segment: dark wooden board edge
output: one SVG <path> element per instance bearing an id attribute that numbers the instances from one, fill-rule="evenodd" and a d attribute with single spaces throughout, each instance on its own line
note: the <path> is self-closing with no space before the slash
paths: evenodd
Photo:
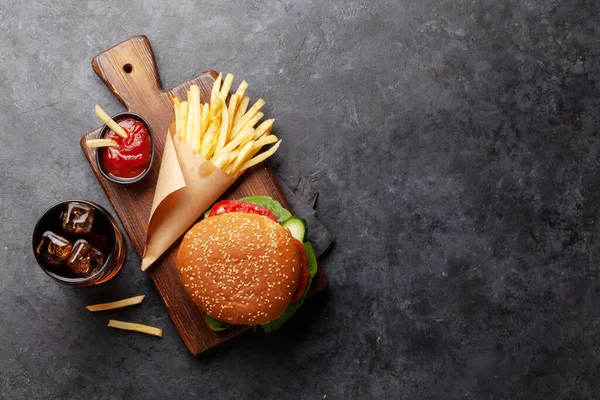
<path id="1" fill-rule="evenodd" d="M 213 332 L 205 324 L 200 311 L 186 294 L 182 297 L 185 303 L 185 308 L 177 307 L 174 303 L 172 288 L 179 283 L 167 268 L 173 268 L 176 249 L 179 247 L 180 239 L 172 246 L 150 271 L 150 276 L 172 319 L 182 339 L 190 351 L 195 355 L 214 347 L 248 330 L 249 327 L 239 326 L 233 327 L 221 332 Z M 223 197 L 238 198 L 251 195 L 270 195 L 278 200 L 288 209 L 292 211 L 272 171 L 263 163 L 246 172 Z M 119 218 L 138 254 L 143 252 L 142 240 L 135 240 L 135 233 L 130 225 L 129 221 L 122 218 L 118 211 L 119 207 L 109 192 L 116 189 L 100 175 L 95 162 L 95 152 L 85 147 L 85 140 L 99 135 L 100 127 L 83 136 L 80 142 L 83 151 L 107 198 Z M 192 83 L 199 83 L 207 74 L 213 81 L 217 74 L 214 70 L 206 72 L 169 90 L 161 91 L 161 95 L 176 95 L 181 98 L 185 95 L 185 91 Z M 320 265 L 308 295 L 309 298 L 326 289 L 328 284 L 326 275 Z M 265 192 L 252 191 L 241 195 L 236 195 L 237 191 L 244 187 L 244 182 L 247 178 L 260 181 L 265 184 Z M 110 84 L 110 79 L 106 79 L 98 61 L 100 56 L 105 52 L 93 59 L 92 66 L 103 81 L 125 106 L 125 101 Z M 148 39 L 144 36 L 138 36 L 114 46 L 111 50 L 116 49 L 133 41 L 149 48 L 146 52 L 153 58 L 152 52 Z M 155 83 L 156 87 L 160 89 L 160 80 L 154 64 L 154 69 L 150 74 L 156 76 Z M 212 340 L 208 341 L 202 336 L 201 332 L 207 333 L 207 329 Z M 190 321 L 195 326 L 186 326 L 183 321 Z M 184 291 L 179 286 L 177 290 Z"/>

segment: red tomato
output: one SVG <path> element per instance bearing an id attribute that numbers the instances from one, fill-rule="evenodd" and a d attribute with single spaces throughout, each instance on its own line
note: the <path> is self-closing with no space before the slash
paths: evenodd
<path id="1" fill-rule="evenodd" d="M 295 240 L 300 256 L 300 266 L 301 270 L 298 287 L 291 299 L 291 303 L 294 303 L 301 299 L 307 285 L 309 277 L 309 272 L 307 264 L 307 257 L 303 246 L 301 242 L 297 240 Z"/>
<path id="2" fill-rule="evenodd" d="M 242 201 L 236 200 L 224 200 L 215 204 L 209 213 L 209 217 L 225 214 L 233 212 L 243 212 L 253 214 L 261 215 L 271 219 L 276 222 L 278 222 L 277 218 L 271 211 L 267 209 L 254 204 Z"/>

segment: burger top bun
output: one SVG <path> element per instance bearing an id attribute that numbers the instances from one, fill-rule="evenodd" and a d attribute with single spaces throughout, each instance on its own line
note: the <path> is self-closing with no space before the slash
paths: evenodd
<path id="1" fill-rule="evenodd" d="M 266 323 L 279 317 L 290 303 L 291 298 L 298 286 L 300 274 L 300 257 L 294 239 L 289 231 L 277 223 L 266 217 L 254 214 L 234 212 L 203 219 L 186 233 L 178 252 L 178 264 L 181 280 L 187 293 L 201 310 L 218 320 L 232 324 L 251 325 Z"/>

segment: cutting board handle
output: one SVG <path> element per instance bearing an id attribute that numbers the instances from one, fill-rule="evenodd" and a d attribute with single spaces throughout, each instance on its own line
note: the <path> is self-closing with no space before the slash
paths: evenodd
<path id="1" fill-rule="evenodd" d="M 161 102 L 164 95 L 162 88 L 150 42 L 146 36 L 135 36 L 97 55 L 92 61 L 92 67 L 97 74 L 118 99 L 131 111 L 144 115 L 154 109 L 157 102 Z"/>

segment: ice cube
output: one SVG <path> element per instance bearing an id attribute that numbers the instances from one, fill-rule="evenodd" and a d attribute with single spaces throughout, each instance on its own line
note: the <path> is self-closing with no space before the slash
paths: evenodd
<path id="1" fill-rule="evenodd" d="M 72 252 L 66 263 L 67 267 L 75 274 L 81 276 L 88 276 L 94 273 L 103 265 L 105 258 L 103 254 L 83 239 L 79 239 L 74 243 Z"/>
<path id="2" fill-rule="evenodd" d="M 73 245 L 69 240 L 51 231 L 47 231 L 43 233 L 42 238 L 36 250 L 36 254 L 42 257 L 45 262 L 52 265 L 59 265 L 66 261 L 72 251 Z"/>
<path id="3" fill-rule="evenodd" d="M 62 215 L 62 227 L 66 232 L 76 234 L 86 234 L 91 232 L 94 219 L 95 209 L 92 207 L 86 204 L 78 202 L 71 202 L 66 205 L 66 208 Z"/>

